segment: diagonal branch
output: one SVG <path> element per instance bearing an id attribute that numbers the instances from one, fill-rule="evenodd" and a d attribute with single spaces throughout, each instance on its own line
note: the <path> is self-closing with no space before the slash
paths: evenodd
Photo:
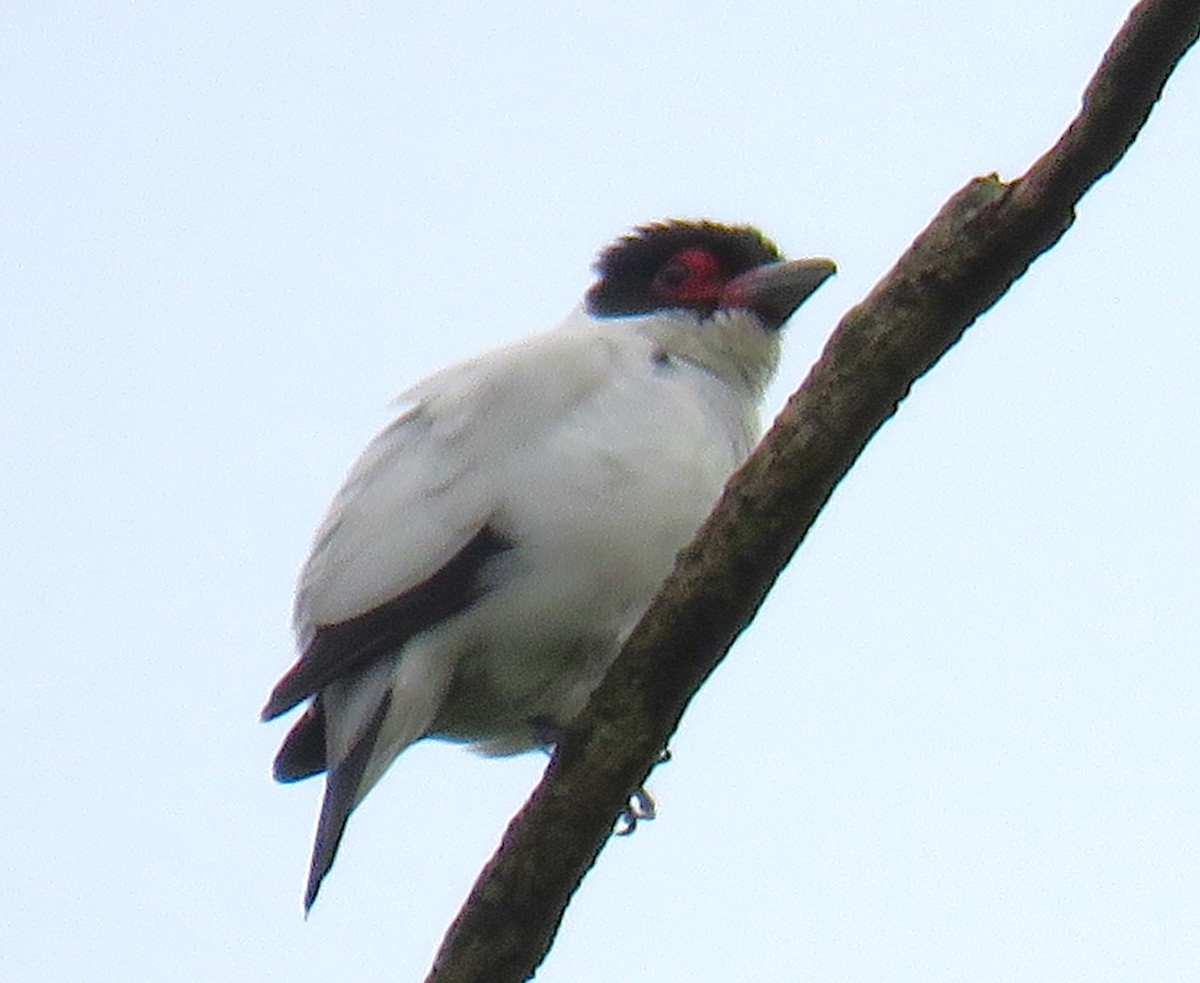
<path id="1" fill-rule="evenodd" d="M 528 979 L 545 956 L 571 896 L 607 840 L 632 791 L 641 786 L 691 698 L 756 612 L 840 479 L 914 384 L 1072 223 L 1077 200 L 1122 158 L 1152 110 L 1171 72 L 1200 32 L 1200 0 L 1146 0 L 1134 8 L 1084 93 L 1082 109 L 1060 140 L 1021 177 L 1007 184 L 992 176 L 973 180 L 953 196 L 869 296 L 845 315 L 818 361 L 755 452 L 731 480 L 718 506 L 688 548 L 587 708 L 565 737 L 539 788 L 514 820 L 445 939 L 426 983 L 504 983 Z"/>

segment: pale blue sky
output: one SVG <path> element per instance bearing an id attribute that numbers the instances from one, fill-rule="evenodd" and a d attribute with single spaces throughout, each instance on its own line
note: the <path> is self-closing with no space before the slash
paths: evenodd
<path id="1" fill-rule="evenodd" d="M 0 851 L 0 978 L 13 981 L 418 980 L 480 866 L 542 769 L 538 755 L 497 762 L 430 743 L 408 752 L 354 817 L 338 862 L 308 922 L 299 908 L 319 785 L 275 786 L 268 765 L 285 726 L 255 722 L 267 690 L 292 657 L 288 620 L 293 577 L 331 492 L 398 392 L 439 365 L 554 324 L 582 295 L 595 251 L 633 224 L 672 215 L 758 223 L 790 253 L 834 256 L 841 271 L 793 320 L 771 411 L 800 380 L 840 314 L 867 291 L 952 191 L 980 172 L 1016 176 L 1057 136 L 1126 8 L 1126 0 L 892 3 L 374 4 L 9 1 L 0 12 L 0 310 L 5 333 L 0 584 L 7 650 L 0 743 L 9 752 Z M 661 819 L 610 845 L 576 899 L 540 980 L 1169 981 L 1200 975 L 1199 351 L 1196 286 L 1200 259 L 1200 62 L 1193 53 L 1128 159 L 1085 200 L 1075 227 L 918 387 L 842 486 L 755 624 L 696 701 L 655 780 Z"/>

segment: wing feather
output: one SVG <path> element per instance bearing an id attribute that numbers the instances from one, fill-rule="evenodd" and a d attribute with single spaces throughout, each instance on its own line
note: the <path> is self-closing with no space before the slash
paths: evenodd
<path id="1" fill-rule="evenodd" d="M 558 330 L 446 369 L 405 392 L 401 398 L 414 405 L 374 438 L 352 468 L 318 531 L 298 585 L 294 621 L 302 656 L 272 691 L 262 718 L 275 718 L 336 680 L 347 678 L 400 649 L 409 639 L 470 606 L 483 592 L 480 571 L 492 557 L 517 545 L 506 538 L 501 511 L 507 496 L 507 477 L 522 451 L 604 386 L 611 364 L 621 353 L 590 330 L 585 317 Z"/>
<path id="2" fill-rule="evenodd" d="M 347 621 L 401 595 L 431 577 L 465 547 L 489 519 L 504 493 L 503 481 L 514 455 L 542 436 L 606 383 L 606 369 L 619 355 L 609 346 L 598 342 L 593 331 L 569 330 L 571 320 L 560 329 L 442 371 L 401 395 L 414 406 L 384 430 L 368 446 L 346 479 L 319 531 L 298 587 L 295 621 L 303 648 L 310 627 Z"/>
<path id="3" fill-rule="evenodd" d="M 426 580 L 402 594 L 362 614 L 340 623 L 315 627 L 310 642 L 300 659 L 275 687 L 261 716 L 266 720 L 279 716 L 332 682 L 396 652 L 413 636 L 466 609 L 480 597 L 484 591 L 479 573 L 488 560 L 511 548 L 512 544 L 485 525 L 447 564 Z"/>

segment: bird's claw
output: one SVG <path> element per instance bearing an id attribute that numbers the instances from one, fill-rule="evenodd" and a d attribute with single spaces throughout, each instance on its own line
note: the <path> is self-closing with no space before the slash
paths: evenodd
<path id="1" fill-rule="evenodd" d="M 646 787 L 642 786 L 631 794 L 625 808 L 618 816 L 615 823 L 614 834 L 620 836 L 632 835 L 640 821 L 650 821 L 656 818 L 657 810 L 655 799 Z M 669 747 L 663 747 L 653 766 L 655 767 L 671 760 L 671 753 Z"/>
<path id="2" fill-rule="evenodd" d="M 656 803 L 653 797 L 646 788 L 642 787 L 632 793 L 624 810 L 618 815 L 615 826 L 614 834 L 620 836 L 628 836 L 634 832 L 639 822 L 644 821 L 650 821 L 656 818 Z"/>

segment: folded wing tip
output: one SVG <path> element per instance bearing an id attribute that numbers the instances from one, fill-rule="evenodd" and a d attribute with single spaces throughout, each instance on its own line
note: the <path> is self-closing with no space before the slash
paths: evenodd
<path id="1" fill-rule="evenodd" d="M 312 694 L 312 690 L 307 690 L 302 686 L 296 686 L 296 668 L 292 668 L 275 686 L 260 713 L 260 719 L 265 722 L 272 720 L 284 714 L 298 705 L 305 699 Z"/>
<path id="2" fill-rule="evenodd" d="M 273 696 L 264 706 L 260 712 L 260 722 L 267 722 L 275 719 L 283 714 L 289 707 L 280 707 Z"/>

